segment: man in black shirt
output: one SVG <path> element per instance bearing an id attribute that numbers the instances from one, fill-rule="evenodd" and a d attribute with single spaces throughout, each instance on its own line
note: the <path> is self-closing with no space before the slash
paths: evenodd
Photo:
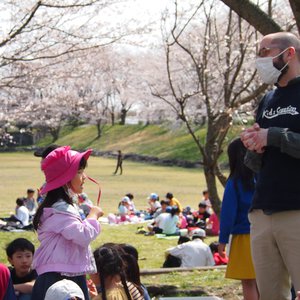
<path id="1" fill-rule="evenodd" d="M 265 95 L 260 104 L 257 112 L 256 123 L 241 134 L 241 139 L 248 150 L 245 162 L 247 166 L 258 173 L 256 188 L 249 217 L 251 225 L 251 243 L 252 253 L 258 287 L 261 300 L 283 300 L 291 299 L 290 290 L 290 276 L 296 290 L 300 290 L 300 172 L 300 40 L 293 34 L 286 32 L 279 32 L 267 35 L 262 39 L 256 62 L 257 71 L 262 80 L 268 84 L 276 84 L 276 88 Z"/>

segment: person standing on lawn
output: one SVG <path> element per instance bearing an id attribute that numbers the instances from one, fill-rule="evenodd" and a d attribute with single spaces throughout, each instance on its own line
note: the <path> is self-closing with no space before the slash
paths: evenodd
<path id="1" fill-rule="evenodd" d="M 274 89 L 268 92 L 262 99 L 257 111 L 255 124 L 241 133 L 241 139 L 248 150 L 245 162 L 249 167 L 259 173 L 249 216 L 251 226 L 251 244 L 254 264 L 260 296 L 260 300 L 286 300 L 291 299 L 290 288 L 290 278 L 293 282 L 296 292 L 300 290 L 300 201 L 299 171 L 300 167 L 300 39 L 290 32 L 278 32 L 264 36 L 260 43 L 256 65 L 258 73 L 264 83 L 277 85 Z"/>
<path id="2" fill-rule="evenodd" d="M 258 300 L 258 292 L 255 277 L 255 273 L 252 261 L 250 245 L 250 224 L 247 217 L 254 191 L 254 172 L 243 164 L 246 149 L 239 138 L 234 140 L 229 144 L 227 152 L 229 161 L 230 173 L 225 187 L 221 211 L 220 233 L 219 238 L 218 252 L 221 257 L 225 257 L 225 247 L 229 242 L 230 234 L 232 238 L 230 249 L 229 260 L 225 276 L 227 278 L 241 280 L 244 300 Z"/>

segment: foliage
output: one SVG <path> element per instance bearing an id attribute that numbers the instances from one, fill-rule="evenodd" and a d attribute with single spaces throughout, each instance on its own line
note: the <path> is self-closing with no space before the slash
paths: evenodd
<path id="1" fill-rule="evenodd" d="M 167 123 L 163 125 L 128 125 L 122 126 L 118 125 L 112 126 L 106 125 L 103 130 L 103 135 L 101 139 L 96 139 L 97 132 L 95 127 L 87 125 L 77 127 L 73 130 L 64 127 L 60 136 L 56 143 L 60 145 L 67 144 L 79 149 L 92 148 L 99 151 L 116 151 L 120 148 L 126 154 L 131 153 L 157 157 L 161 159 L 171 159 L 184 160 L 194 162 L 201 162 L 202 158 L 192 139 L 188 133 L 184 126 L 173 128 L 171 124 Z M 220 165 L 226 164 L 227 159 L 226 151 L 227 143 L 238 135 L 244 126 L 236 125 L 230 128 L 228 135 L 224 143 L 224 151 L 219 160 Z M 201 127 L 195 132 L 201 141 L 205 139 L 205 127 Z M 47 146 L 51 141 L 47 136 L 39 142 L 38 146 Z"/>

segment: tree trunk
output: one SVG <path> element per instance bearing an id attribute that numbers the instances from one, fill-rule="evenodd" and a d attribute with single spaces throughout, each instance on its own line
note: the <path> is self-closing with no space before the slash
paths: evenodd
<path id="1" fill-rule="evenodd" d="M 97 139 L 100 139 L 102 135 L 101 120 L 98 120 L 96 124 L 97 130 Z"/>
<path id="2" fill-rule="evenodd" d="M 116 125 L 115 124 L 115 116 L 114 112 L 111 112 L 111 118 L 112 126 Z"/>
<path id="3" fill-rule="evenodd" d="M 120 120 L 119 124 L 121 125 L 125 125 L 127 113 L 127 110 L 125 109 L 121 109 Z"/>
<path id="4" fill-rule="evenodd" d="M 59 137 L 60 130 L 60 126 L 56 128 L 52 128 L 50 129 L 50 133 L 52 136 L 52 143 L 54 143 Z"/>
<path id="5" fill-rule="evenodd" d="M 204 173 L 207 185 L 207 188 L 209 192 L 209 197 L 214 211 L 219 217 L 220 213 L 221 207 L 221 202 L 218 194 L 216 181 L 215 166 L 211 164 L 205 163 L 204 164 Z"/>
<path id="6" fill-rule="evenodd" d="M 299 0 L 289 0 L 291 8 L 293 12 L 295 21 L 296 21 L 298 31 L 300 34 L 300 4 Z"/>

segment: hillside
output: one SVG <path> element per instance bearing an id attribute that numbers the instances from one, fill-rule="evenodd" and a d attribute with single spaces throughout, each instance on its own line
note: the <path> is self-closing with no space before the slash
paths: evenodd
<path id="1" fill-rule="evenodd" d="M 76 149 L 81 149 L 92 148 L 101 155 L 114 155 L 119 148 L 129 158 L 137 160 L 145 160 L 146 157 L 148 162 L 155 159 L 169 161 L 181 161 L 194 163 L 198 163 L 202 160 L 200 154 L 192 138 L 188 133 L 185 127 L 174 128 L 170 125 L 123 125 L 106 126 L 103 131 L 103 135 L 100 139 L 96 139 L 97 131 L 95 126 L 88 125 L 84 125 L 71 129 L 68 126 L 63 129 L 59 138 L 55 143 L 59 145 L 69 145 Z M 235 125 L 230 131 L 226 143 L 239 134 L 241 129 Z M 201 140 L 205 140 L 205 126 L 197 130 L 197 135 Z M 45 146 L 51 143 L 51 138 L 47 137 L 39 142 L 37 146 Z M 226 156 L 223 154 L 222 161 L 226 160 Z"/>

